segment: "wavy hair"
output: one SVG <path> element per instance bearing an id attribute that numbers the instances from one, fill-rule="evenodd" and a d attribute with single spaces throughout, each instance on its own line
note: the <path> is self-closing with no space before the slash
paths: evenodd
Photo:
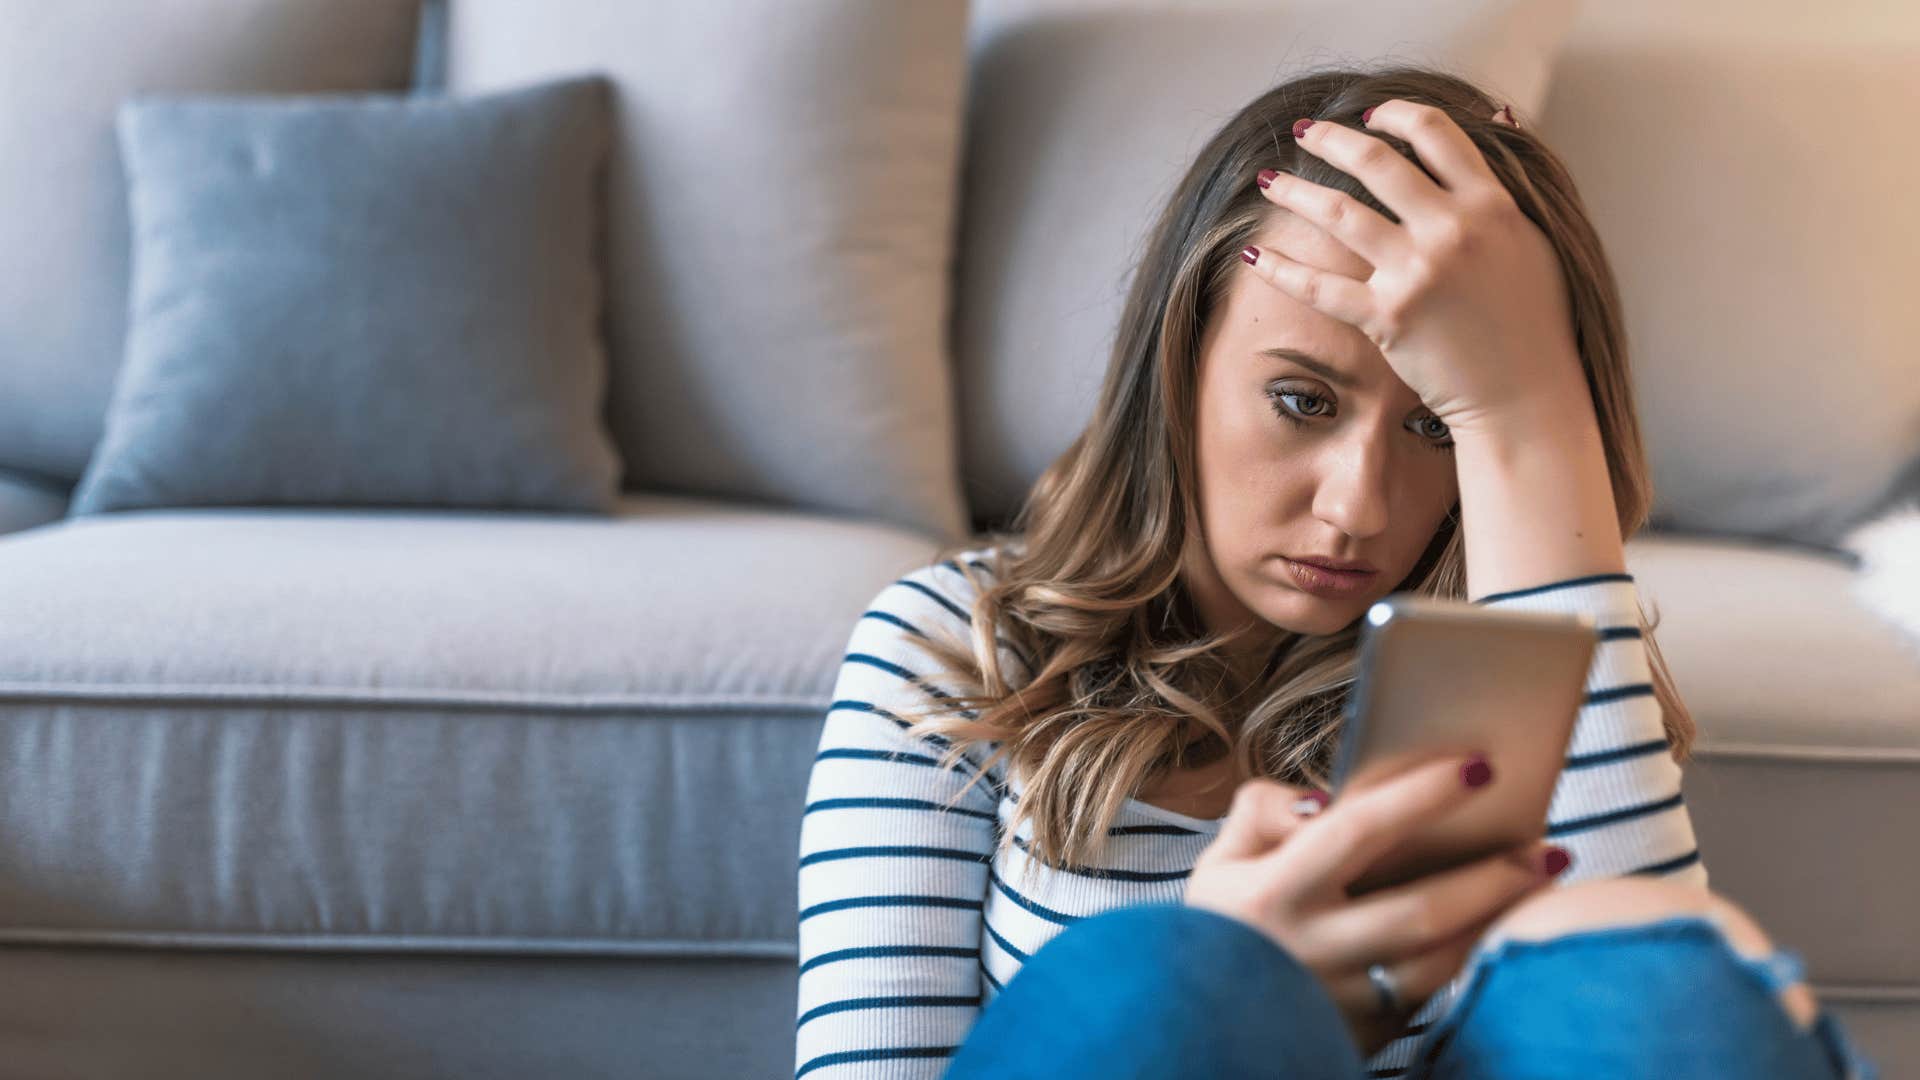
<path id="1" fill-rule="evenodd" d="M 990 529 L 945 547 L 939 559 L 990 546 L 988 576 L 955 559 L 976 589 L 969 640 L 934 639 L 925 646 L 946 671 L 920 676 L 946 686 L 927 706 L 906 712 L 910 733 L 950 739 L 944 763 L 951 767 L 970 745 L 997 744 L 984 766 L 1003 757 L 1025 786 L 1001 850 L 1026 818 L 1033 822 L 1028 866 L 1094 866 L 1122 804 L 1175 770 L 1237 754 L 1240 774 L 1324 787 L 1355 673 L 1360 620 L 1328 636 L 1281 633 L 1255 678 L 1239 677 L 1225 650 L 1256 625 L 1209 634 L 1180 576 L 1184 556 L 1199 532 L 1195 438 L 1199 344 L 1208 319 L 1223 301 L 1240 257 L 1273 209 L 1253 181 L 1258 169 L 1273 168 L 1349 194 L 1397 224 L 1398 218 L 1353 177 L 1294 145 L 1289 128 L 1298 116 L 1359 127 L 1362 110 L 1393 98 L 1442 108 L 1464 131 L 1525 214 L 1551 239 L 1569 289 L 1577 346 L 1598 420 L 1623 539 L 1636 533 L 1648 516 L 1653 493 L 1633 399 L 1621 305 L 1611 269 L 1566 167 L 1533 133 L 1492 119 L 1499 103 L 1461 77 L 1427 68 L 1398 66 L 1369 71 L 1341 68 L 1308 73 L 1264 92 L 1225 123 L 1198 154 L 1156 220 L 1131 281 L 1097 404 L 1084 430 L 1038 477 L 1006 530 Z M 1465 565 L 1458 503 L 1396 591 L 1466 600 Z M 1695 732 L 1642 612 L 1640 620 L 1673 756 L 1686 761 Z M 1032 677 L 1009 679 L 1000 645 L 1011 645 Z M 1409 144 L 1389 133 L 1370 131 L 1426 171 Z"/>

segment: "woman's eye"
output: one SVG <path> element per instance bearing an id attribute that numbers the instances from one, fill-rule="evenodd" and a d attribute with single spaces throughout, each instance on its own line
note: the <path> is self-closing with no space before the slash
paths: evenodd
<path id="1" fill-rule="evenodd" d="M 1300 390 L 1273 390 L 1268 392 L 1276 413 L 1298 426 L 1305 426 L 1309 417 L 1326 416 L 1330 402 L 1319 395 Z M 1437 416 L 1429 415 L 1415 422 L 1422 427 L 1428 447 L 1435 450 L 1451 449 L 1455 443 L 1447 436 L 1450 430 Z M 1286 404 L 1286 399 L 1300 399 L 1305 405 Z"/>
<path id="2" fill-rule="evenodd" d="M 1324 415 L 1324 409 L 1327 403 L 1325 399 L 1317 395 L 1297 390 L 1273 391 L 1270 395 L 1274 400 L 1276 411 L 1286 418 L 1297 419 L 1300 413 L 1310 416 Z M 1304 411 L 1294 406 L 1278 404 L 1284 399 L 1296 398 L 1318 404 L 1314 407 Z"/>

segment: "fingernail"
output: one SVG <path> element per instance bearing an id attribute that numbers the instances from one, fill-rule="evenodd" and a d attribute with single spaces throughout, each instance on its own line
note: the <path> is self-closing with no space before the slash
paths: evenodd
<path id="1" fill-rule="evenodd" d="M 1490 765 L 1483 755 L 1475 754 L 1461 766 L 1461 777 L 1466 786 L 1472 788 L 1480 787 L 1491 781 L 1493 773 Z"/>
<path id="2" fill-rule="evenodd" d="M 1278 174 L 1276 170 L 1270 169 L 1263 169 L 1259 171 L 1256 179 L 1258 186 L 1264 189 L 1268 188 Z"/>
<path id="3" fill-rule="evenodd" d="M 1514 116 L 1509 105 L 1503 105 L 1501 111 L 1505 118 L 1506 122 L 1513 126 L 1518 126 L 1517 121 Z"/>
<path id="4" fill-rule="evenodd" d="M 1249 245 L 1241 253 L 1241 257 L 1249 264 L 1256 264 L 1260 253 L 1259 248 Z"/>
<path id="5" fill-rule="evenodd" d="M 1565 849 L 1558 846 L 1550 846 L 1544 851 L 1542 863 L 1544 871 L 1549 878 L 1556 877 L 1567 869 L 1571 865 L 1572 859 L 1571 854 Z"/>
<path id="6" fill-rule="evenodd" d="M 1299 816 L 1311 816 L 1318 813 L 1330 803 L 1330 796 L 1323 792 L 1316 790 L 1310 790 L 1296 800 L 1292 807 L 1293 812 Z"/>
<path id="7" fill-rule="evenodd" d="M 1372 106 L 1363 111 L 1362 118 L 1363 124 L 1368 123 L 1377 106 Z"/>
<path id="8" fill-rule="evenodd" d="M 1297 140 L 1302 137 L 1305 132 L 1316 121 L 1306 118 L 1296 120 L 1292 127 L 1292 135 Z"/>

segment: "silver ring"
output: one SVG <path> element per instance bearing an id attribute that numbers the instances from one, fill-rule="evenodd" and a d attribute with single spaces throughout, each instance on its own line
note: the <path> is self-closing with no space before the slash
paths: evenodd
<path id="1" fill-rule="evenodd" d="M 1381 964 L 1375 963 L 1366 968 L 1366 974 L 1376 993 L 1380 1011 L 1384 1014 L 1392 1015 L 1401 1011 L 1403 1007 L 1400 997 L 1397 982 L 1389 970 Z"/>

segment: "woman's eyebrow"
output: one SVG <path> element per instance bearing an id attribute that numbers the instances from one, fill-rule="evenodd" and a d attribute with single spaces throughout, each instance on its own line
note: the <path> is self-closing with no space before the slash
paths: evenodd
<path id="1" fill-rule="evenodd" d="M 1337 385 L 1349 388 L 1357 388 L 1359 384 L 1353 377 L 1324 361 L 1298 350 L 1285 347 L 1271 347 L 1259 351 L 1259 355 L 1275 359 L 1289 360 L 1313 371 Z"/>

